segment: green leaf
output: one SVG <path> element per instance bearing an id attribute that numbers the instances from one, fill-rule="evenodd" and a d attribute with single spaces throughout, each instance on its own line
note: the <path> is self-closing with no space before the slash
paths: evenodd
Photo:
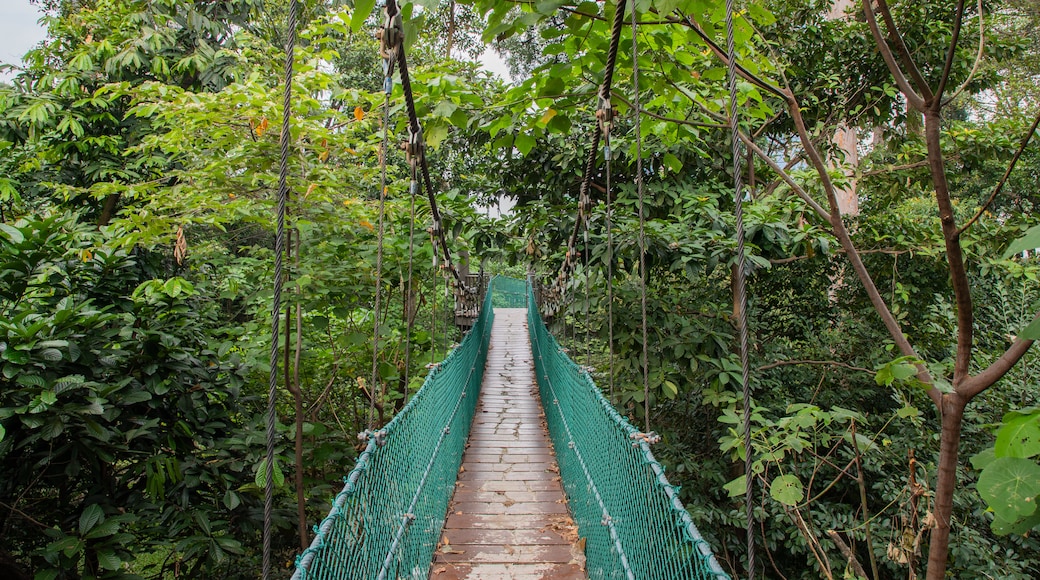
<path id="1" fill-rule="evenodd" d="M 536 142 L 534 138 L 526 134 L 518 134 L 515 139 L 514 146 L 519 150 L 522 155 L 527 155 L 533 148 Z"/>
<path id="2" fill-rule="evenodd" d="M 79 521 L 79 531 L 81 535 L 85 535 L 101 521 L 104 519 L 104 514 L 102 508 L 97 504 L 92 504 L 82 511 Z"/>
<path id="3" fill-rule="evenodd" d="M 666 153 L 663 158 L 663 162 L 668 168 L 671 172 L 675 173 L 679 173 L 684 165 L 681 162 L 676 156 L 671 153 Z"/>
<path id="4" fill-rule="evenodd" d="M 266 488 L 267 481 L 266 458 L 259 462 L 256 471 L 254 481 L 255 485 L 262 489 Z M 276 460 L 273 465 L 273 483 L 275 488 L 279 488 L 283 486 L 285 482 L 285 477 Z"/>
<path id="5" fill-rule="evenodd" d="M 20 230 L 6 224 L 0 223 L 0 232 L 4 233 L 11 243 L 15 244 L 19 244 L 24 241 L 24 237 Z"/>
<path id="6" fill-rule="evenodd" d="M 1040 318 L 1036 318 L 1019 333 L 1018 338 L 1025 340 L 1040 340 Z"/>
<path id="7" fill-rule="evenodd" d="M 784 505 L 796 505 L 804 498 L 804 490 L 802 482 L 795 475 L 789 474 L 774 478 L 770 486 L 770 494 L 773 499 Z"/>
<path id="8" fill-rule="evenodd" d="M 1012 457 L 998 457 L 983 470 L 977 483 L 977 488 L 980 494 L 998 516 L 1009 522 L 1015 522 L 1034 513 L 1036 509 L 1036 500 L 1040 492 L 1040 466 L 1028 459 Z"/>
<path id="9" fill-rule="evenodd" d="M 997 458 L 993 448 L 988 448 L 976 454 L 970 458 L 970 462 L 975 470 L 980 471 L 984 469 Z"/>
<path id="10" fill-rule="evenodd" d="M 728 493 L 730 498 L 738 497 L 746 493 L 746 475 L 742 475 L 737 478 L 724 485 L 723 487 Z"/>
<path id="11" fill-rule="evenodd" d="M 6 434 L 6 431 L 2 424 L 0 424 L 0 442 L 2 442 Z"/>
<path id="12" fill-rule="evenodd" d="M 662 384 L 663 391 L 666 397 L 670 399 L 674 399 L 678 393 L 678 389 L 677 385 L 673 382 L 669 380 L 665 380 Z"/>
<path id="13" fill-rule="evenodd" d="M 1020 254 L 1024 251 L 1040 248 L 1040 224 L 1027 230 L 1023 236 L 1012 242 L 1003 254 L 1003 258 L 1007 259 L 1016 254 Z"/>
<path id="14" fill-rule="evenodd" d="M 1029 414 L 1011 414 L 1005 417 L 1005 423 L 998 429 L 996 442 L 994 447 L 996 456 L 1001 457 L 1013 457 L 1028 458 L 1040 454 L 1040 410 Z"/>
<path id="15" fill-rule="evenodd" d="M 117 570 L 121 567 L 122 561 L 115 553 L 113 550 L 107 550 L 103 549 L 97 551 L 95 554 L 99 566 L 106 570 Z"/>
<path id="16" fill-rule="evenodd" d="M 372 12 L 376 4 L 375 0 L 356 0 L 351 18 L 351 28 L 355 33 L 359 31 Z"/>

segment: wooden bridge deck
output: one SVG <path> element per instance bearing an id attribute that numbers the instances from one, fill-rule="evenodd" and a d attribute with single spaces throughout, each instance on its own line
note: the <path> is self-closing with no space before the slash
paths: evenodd
<path id="1" fill-rule="evenodd" d="M 576 580 L 585 578 L 583 549 L 574 523 L 568 512 L 553 451 L 546 431 L 534 373 L 532 353 L 527 330 L 526 309 L 496 309 L 489 354 L 481 393 L 444 531 L 432 565 L 430 577 L 442 580 Z"/>

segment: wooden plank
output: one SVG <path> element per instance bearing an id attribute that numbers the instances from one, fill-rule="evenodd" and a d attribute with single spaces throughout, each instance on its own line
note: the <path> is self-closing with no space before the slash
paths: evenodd
<path id="1" fill-rule="evenodd" d="M 456 490 L 429 575 L 438 580 L 576 580 L 585 578 L 583 542 L 578 540 L 577 528 L 569 514 L 551 443 L 547 435 L 534 377 L 532 358 L 526 330 L 526 309 L 497 309 L 492 333 L 491 345 L 480 399 L 456 484 Z"/>

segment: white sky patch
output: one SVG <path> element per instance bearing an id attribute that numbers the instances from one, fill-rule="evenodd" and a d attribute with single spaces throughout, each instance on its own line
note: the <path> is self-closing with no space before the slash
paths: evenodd
<path id="1" fill-rule="evenodd" d="M 510 77 L 508 67 L 505 62 L 491 46 L 487 46 L 479 59 L 483 69 L 495 75 L 505 81 L 509 81 Z"/>
<path id="2" fill-rule="evenodd" d="M 46 37 L 46 29 L 37 22 L 42 15 L 39 9 L 27 0 L 0 0 L 0 63 L 20 65 L 24 54 Z M 14 75 L 8 73 L 0 74 L 0 81 L 9 81 Z"/>

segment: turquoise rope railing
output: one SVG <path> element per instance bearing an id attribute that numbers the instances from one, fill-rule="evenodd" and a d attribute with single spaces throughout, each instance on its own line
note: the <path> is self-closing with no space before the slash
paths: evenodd
<path id="1" fill-rule="evenodd" d="M 313 580 L 426 578 L 446 514 L 472 420 L 485 366 L 493 318 L 489 292 L 477 321 L 458 347 L 428 375 L 421 389 L 397 416 L 380 431 L 364 433 L 369 442 L 334 500 L 332 509 L 316 529 L 316 536 L 309 548 L 297 558 L 293 580 Z"/>
<path id="2" fill-rule="evenodd" d="M 573 362 L 547 330 L 536 308 L 528 309 L 529 328 L 541 398 L 570 508 L 582 537 L 586 538 L 587 573 L 590 578 L 624 578 L 628 580 L 672 580 L 728 578 L 694 524 L 650 449 L 647 438 L 620 415 L 602 395 L 587 372 Z M 530 303 L 534 304 L 533 293 L 528 289 Z"/>
<path id="3" fill-rule="evenodd" d="M 493 308 L 523 308 L 527 307 L 528 294 L 527 289 L 527 285 L 525 281 L 504 276 L 495 276 L 491 282 L 491 288 L 493 296 L 492 301 Z"/>

